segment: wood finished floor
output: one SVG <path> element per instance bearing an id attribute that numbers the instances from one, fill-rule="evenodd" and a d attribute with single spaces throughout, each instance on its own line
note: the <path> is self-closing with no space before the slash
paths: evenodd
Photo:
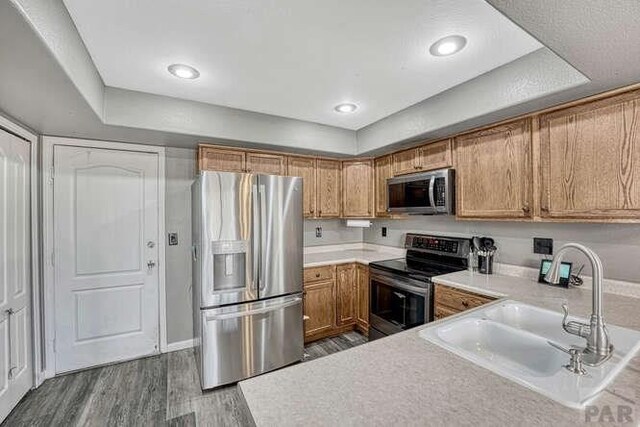
<path id="1" fill-rule="evenodd" d="M 29 392 L 2 424 L 2 426 L 220 426 L 241 426 L 250 425 L 239 394 L 235 385 L 202 393 L 200 389 L 192 350 L 183 350 L 166 354 L 74 373 L 47 380 L 37 389 Z M 304 362 L 356 346 L 367 342 L 366 338 L 357 332 L 350 332 L 343 335 L 314 342 L 306 346 Z"/>

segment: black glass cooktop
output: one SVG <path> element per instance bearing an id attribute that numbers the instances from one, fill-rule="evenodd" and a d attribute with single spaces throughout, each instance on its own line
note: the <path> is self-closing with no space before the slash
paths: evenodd
<path id="1" fill-rule="evenodd" d="M 407 258 L 402 258 L 370 263 L 370 267 L 375 267 L 398 274 L 416 276 L 426 279 L 430 279 L 431 277 L 450 273 L 457 271 L 463 270 L 467 267 L 463 265 L 441 263 L 427 260 Z"/>

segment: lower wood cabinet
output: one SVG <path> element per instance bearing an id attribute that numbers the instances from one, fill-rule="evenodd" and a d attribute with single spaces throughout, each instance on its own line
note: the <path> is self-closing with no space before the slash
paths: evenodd
<path id="1" fill-rule="evenodd" d="M 368 266 L 351 263 L 345 264 L 307 268 L 304 272 L 304 319 L 305 342 L 309 342 L 343 333 L 356 328 L 364 334 L 368 336 L 369 287 L 369 279 Z"/>
<path id="2" fill-rule="evenodd" d="M 436 283 L 435 288 L 434 308 L 435 310 L 434 318 L 437 320 L 483 305 L 496 299 L 496 298 L 442 285 Z"/>
<path id="3" fill-rule="evenodd" d="M 356 267 L 356 277 L 357 299 L 356 321 L 356 325 L 362 333 L 368 336 L 369 324 L 369 300 L 370 296 L 369 269 L 367 265 L 357 264 Z"/>

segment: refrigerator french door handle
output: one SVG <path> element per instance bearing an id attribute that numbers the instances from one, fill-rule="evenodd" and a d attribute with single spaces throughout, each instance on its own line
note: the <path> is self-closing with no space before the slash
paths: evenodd
<path id="1" fill-rule="evenodd" d="M 436 209 L 435 196 L 434 192 L 435 182 L 435 177 L 431 176 L 433 177 L 430 177 L 429 190 L 428 195 L 429 193 L 429 198 L 430 204 L 432 209 Z"/>
<path id="2" fill-rule="evenodd" d="M 260 221 L 260 247 L 259 251 L 260 255 L 259 282 L 259 291 L 263 291 L 266 287 L 266 283 L 264 275 L 265 274 L 267 255 L 267 246 L 266 242 L 269 231 L 267 228 L 266 207 L 265 193 L 266 189 L 265 184 L 259 184 L 259 199 Z"/>
<path id="3" fill-rule="evenodd" d="M 260 222 L 257 218 L 255 213 L 259 212 L 260 206 L 259 208 L 258 184 L 253 184 L 252 193 L 253 212 L 254 212 L 252 225 L 253 229 L 252 244 L 253 242 L 252 253 L 252 276 L 251 289 L 258 289 L 260 285 L 260 253 L 261 231 Z"/>
<path id="4" fill-rule="evenodd" d="M 287 307 L 295 305 L 301 303 L 302 298 L 298 297 L 294 297 L 293 299 L 277 304 L 273 305 L 269 305 L 255 309 L 251 310 L 234 312 L 232 313 L 226 313 L 217 315 L 215 314 L 205 316 L 206 321 L 214 321 L 230 319 L 249 316 L 259 314 L 280 310 Z"/>

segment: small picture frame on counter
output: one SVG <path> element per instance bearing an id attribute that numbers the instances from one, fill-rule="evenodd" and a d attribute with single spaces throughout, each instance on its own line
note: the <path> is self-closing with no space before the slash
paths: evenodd
<path id="1" fill-rule="evenodd" d="M 556 286 L 561 287 L 568 288 L 569 286 L 572 268 L 572 263 L 568 262 L 562 262 L 560 270 L 561 275 L 559 284 L 553 284 L 546 281 L 544 277 L 549 270 L 553 261 L 549 259 L 543 259 L 540 266 L 538 282 L 552 286 Z"/>

